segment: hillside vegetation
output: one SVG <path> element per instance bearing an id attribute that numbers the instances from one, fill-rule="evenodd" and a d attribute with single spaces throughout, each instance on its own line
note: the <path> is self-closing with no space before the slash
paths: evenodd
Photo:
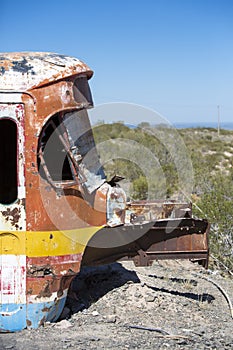
<path id="1" fill-rule="evenodd" d="M 219 134 L 215 128 L 194 128 L 178 130 L 161 125 L 154 128 L 147 123 L 143 123 L 133 130 L 120 122 L 112 124 L 101 123 L 94 127 L 94 134 L 99 153 L 108 179 L 115 175 L 119 175 L 125 178 L 121 184 L 126 191 L 129 198 L 134 199 L 171 199 L 191 200 L 193 204 L 193 212 L 195 216 L 208 219 L 211 224 L 210 240 L 211 258 L 211 264 L 221 268 L 225 268 L 231 275 L 233 270 L 233 135 L 233 131 L 221 130 Z M 180 177 L 186 177 L 186 181 L 192 181 L 191 193 L 182 198 L 184 186 L 180 182 Z"/>

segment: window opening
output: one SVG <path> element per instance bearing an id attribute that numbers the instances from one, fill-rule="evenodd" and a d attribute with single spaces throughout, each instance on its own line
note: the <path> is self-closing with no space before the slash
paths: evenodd
<path id="1" fill-rule="evenodd" d="M 64 188 L 72 186 L 78 183 L 84 185 L 90 193 L 102 185 L 106 181 L 102 166 L 100 164 L 87 112 L 85 109 L 65 113 L 60 112 L 51 117 L 42 130 L 38 145 L 38 167 L 41 177 L 45 179 L 55 188 Z"/>
<path id="2" fill-rule="evenodd" d="M 67 150 L 70 147 L 65 145 L 64 134 L 62 137 L 61 128 L 60 117 L 59 113 L 50 119 L 43 129 L 41 137 L 39 143 L 38 160 L 38 164 L 40 175 L 44 178 L 48 179 L 48 176 L 50 181 L 59 181 L 74 180 L 74 173 L 72 165 L 69 158 L 67 154 Z"/>
<path id="3" fill-rule="evenodd" d="M 17 127 L 16 123 L 12 120 L 7 118 L 2 118 L 0 121 L 0 203 L 4 204 L 8 204 L 12 203 L 16 200 L 18 195 L 17 180 Z"/>
<path id="4" fill-rule="evenodd" d="M 93 102 L 90 88 L 88 82 L 87 77 L 85 76 L 79 76 L 75 81 L 73 86 L 73 90 L 74 98 L 78 103 L 82 103 L 84 107 L 89 107 L 93 106 Z"/>

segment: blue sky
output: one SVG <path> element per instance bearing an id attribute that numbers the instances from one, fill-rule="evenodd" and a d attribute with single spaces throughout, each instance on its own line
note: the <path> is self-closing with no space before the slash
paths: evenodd
<path id="1" fill-rule="evenodd" d="M 229 122 L 233 121 L 233 1 L 229 0 L 107 0 L 52 0 L 48 1 L 28 0 L 0 0 L 0 14 L 1 52 L 16 51 L 45 51 L 56 52 L 77 57 L 86 62 L 94 71 L 94 76 L 90 82 L 95 104 L 114 102 L 126 102 L 135 103 L 156 110 L 171 122 L 215 122 L 217 118 L 217 105 L 220 105 L 220 117 L 222 121 Z"/>

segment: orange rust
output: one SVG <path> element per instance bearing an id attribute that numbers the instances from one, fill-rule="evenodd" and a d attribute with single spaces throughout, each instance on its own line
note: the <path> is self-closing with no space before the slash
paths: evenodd
<path id="1" fill-rule="evenodd" d="M 5 70 L 10 70 L 10 69 L 13 65 L 14 64 L 10 61 L 2 60 L 0 60 L 0 66 L 4 67 Z"/>
<path id="2" fill-rule="evenodd" d="M 76 255 L 68 257 L 66 256 L 60 257 L 62 256 L 54 257 L 39 257 L 27 258 L 27 273 L 28 277 L 43 277 L 47 275 L 53 276 L 57 276 L 61 277 L 66 274 L 74 275 L 79 271 L 80 267 L 80 262 L 82 258 L 81 254 L 78 256 Z"/>
<path id="3" fill-rule="evenodd" d="M 102 167 L 99 163 L 90 122 L 86 110 L 93 105 L 87 80 L 94 74 L 86 64 L 72 57 L 49 53 L 29 53 L 0 54 L 0 117 L 3 121 L 8 115 L 16 131 L 12 137 L 18 148 L 14 159 L 15 178 L 14 183 L 16 195 L 9 206 L 5 206 L 7 200 L 1 204 L 1 238 L 3 262 L 1 268 L 7 278 L 2 299 L 8 308 L 8 292 L 12 292 L 11 299 L 18 310 L 18 302 L 26 306 L 19 309 L 26 313 L 22 324 L 18 316 L 18 330 L 23 327 L 36 328 L 48 319 L 55 320 L 59 317 L 71 282 L 80 269 L 80 265 L 94 265 L 112 262 L 121 259 L 133 259 L 136 265 L 148 265 L 154 260 L 160 258 L 198 258 L 206 267 L 208 263 L 208 238 L 209 226 L 206 221 L 192 218 L 191 205 L 183 203 L 155 201 L 149 202 L 143 201 L 126 204 L 126 194 L 116 183 L 120 179 L 116 177 L 107 183 Z M 15 276 L 9 276 L 9 266 L 13 260 Z M 56 167 L 60 156 L 63 162 L 61 169 Z M 79 241 L 79 233 L 86 235 L 83 243 Z M 52 138 L 54 148 L 46 149 Z M 71 236 L 62 231 L 72 230 Z M 12 245 L 12 237 L 19 245 Z M 11 235 L 10 231 L 18 231 L 16 235 Z M 84 157 L 92 152 L 89 160 Z M 3 161 L 9 160 L 4 153 Z M 12 330 L 16 326 L 12 320 Z M 15 281 L 21 281 L 15 287 Z M 27 316 L 30 308 L 31 314 Z"/>
<path id="4" fill-rule="evenodd" d="M 80 107 L 80 103 L 76 102 L 73 95 L 73 82 L 69 81 L 59 81 L 49 85 L 43 86 L 39 88 L 35 89 L 31 91 L 32 96 L 36 99 L 37 103 L 36 104 L 36 122 L 40 128 L 44 125 L 46 120 L 50 116 L 54 114 L 59 111 L 72 110 Z"/>
<path id="5" fill-rule="evenodd" d="M 82 197 L 80 185 L 65 191 L 65 196 L 58 197 L 56 191 L 44 180 L 39 178 L 35 164 L 37 164 L 37 152 L 39 132 L 41 130 L 49 116 L 54 110 L 54 113 L 63 109 L 71 110 L 78 107 L 78 104 L 74 101 L 71 82 L 58 81 L 52 85 L 45 86 L 32 92 L 36 100 L 36 114 L 34 111 L 34 106 L 29 96 L 23 94 L 23 100 L 25 104 L 25 118 L 31 122 L 25 124 L 25 130 L 26 138 L 25 142 L 26 154 L 26 193 L 27 199 L 26 203 L 27 221 L 27 230 L 53 230 L 59 227 L 59 229 L 71 229 L 85 227 L 89 225 L 96 226 L 100 226 L 106 224 L 106 195 L 100 191 L 97 191 L 92 201 L 94 205 L 92 206 Z M 57 216 L 56 225 L 50 218 L 45 207 L 41 200 L 41 196 L 46 195 L 47 203 L 56 203 L 53 207 L 52 217 Z M 64 86 L 70 93 L 71 99 L 64 104 L 59 93 L 57 95 L 56 91 L 60 91 Z M 72 210 L 61 216 L 62 210 L 66 203 Z M 40 207 L 40 212 L 37 211 Z M 49 96 L 49 98 L 44 97 Z"/>
<path id="6" fill-rule="evenodd" d="M 32 295 L 33 296 L 37 296 L 36 298 L 48 297 L 52 295 L 52 293 L 57 293 L 58 297 L 62 295 L 64 290 L 69 288 L 69 286 L 75 275 L 73 274 L 74 275 L 66 276 L 55 276 L 33 277 L 27 277 L 27 297 L 29 301 Z"/>

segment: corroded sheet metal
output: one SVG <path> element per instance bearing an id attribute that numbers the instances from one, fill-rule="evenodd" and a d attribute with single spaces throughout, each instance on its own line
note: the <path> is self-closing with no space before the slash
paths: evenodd
<path id="1" fill-rule="evenodd" d="M 0 331 L 17 331 L 26 327 L 35 328 L 47 321 L 55 321 L 62 312 L 70 282 L 79 271 L 82 264 L 86 265 L 110 262 L 123 258 L 133 259 L 136 264 L 148 265 L 153 259 L 166 256 L 172 258 L 177 257 L 196 258 L 206 260 L 208 255 L 208 231 L 206 222 L 192 219 L 191 206 L 184 203 L 166 202 L 140 202 L 126 203 L 125 192 L 114 183 L 107 183 L 98 159 L 90 123 L 86 109 L 92 106 L 91 94 L 80 85 L 80 78 L 88 86 L 87 80 L 92 76 L 92 72 L 88 66 L 76 58 L 50 53 L 29 53 L 0 54 L 0 118 L 10 118 L 17 124 L 18 194 L 16 201 L 9 204 L 0 204 L 0 269 L 1 281 L 0 288 Z M 47 162 L 52 159 L 57 162 L 59 154 L 64 154 L 70 165 L 70 171 L 67 178 L 52 179 L 45 161 L 46 156 L 45 145 L 51 137 L 49 130 L 56 133 L 61 146 L 57 154 L 47 158 Z"/>
<path id="2" fill-rule="evenodd" d="M 84 73 L 89 77 L 91 77 L 93 73 L 89 67 L 79 59 L 63 55 L 45 52 L 26 52 L 24 53 L 0 53 L 0 90 L 12 90 L 16 91 L 18 90 L 25 91 L 47 84 L 55 82 L 57 80 L 63 79 L 67 77 L 79 74 Z"/>
<path id="3" fill-rule="evenodd" d="M 166 219 L 153 222 L 124 225 L 111 228 L 104 227 L 92 237 L 82 259 L 82 265 L 93 266 L 100 264 L 113 262 L 117 260 L 133 260 L 137 266 L 147 266 L 151 264 L 153 260 L 160 259 L 193 259 L 198 260 L 206 267 L 208 264 L 208 240 L 209 226 L 207 221 L 190 218 L 178 218 L 174 219 Z"/>
<path id="4" fill-rule="evenodd" d="M 119 187 L 115 186 L 113 187 L 109 186 L 109 188 L 107 196 L 107 225 L 111 227 L 117 226 L 121 225 L 125 223 L 125 219 L 126 199 L 126 195 L 124 191 Z"/>
<path id="5" fill-rule="evenodd" d="M 0 291 L 0 331 L 16 331 L 25 328 L 36 328 L 48 321 L 55 321 L 61 313 L 64 306 L 68 289 L 72 280 L 79 270 L 84 247 L 81 243 L 73 241 L 79 236 L 79 232 L 19 232 L 13 233 L 0 233 L 0 245 L 1 249 L 0 264 L 0 274 L 1 278 Z M 90 231 L 82 232 L 84 237 L 89 237 L 94 234 Z M 98 228 L 92 228 L 94 233 Z"/>
<path id="6" fill-rule="evenodd" d="M 173 200 L 167 201 L 165 202 L 161 200 L 153 201 L 145 201 L 136 201 L 127 203 L 126 212 L 126 223 L 140 222 L 141 221 L 143 222 L 147 221 L 148 222 L 153 220 L 157 220 L 171 218 L 176 218 L 191 217 L 192 206 L 191 203 L 187 203 L 177 202 Z"/>

